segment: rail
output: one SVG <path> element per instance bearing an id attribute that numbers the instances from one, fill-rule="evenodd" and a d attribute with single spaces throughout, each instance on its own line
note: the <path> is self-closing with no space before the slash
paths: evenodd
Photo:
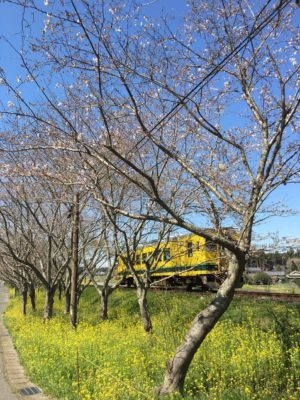
<path id="1" fill-rule="evenodd" d="M 247 297 L 264 298 L 268 298 L 274 300 L 278 300 L 296 302 L 300 302 L 300 294 L 290 293 L 280 293 L 272 292 L 252 291 L 239 290 L 235 292 L 235 297 Z"/>
<path id="2" fill-rule="evenodd" d="M 267 299 L 267 298 L 272 300 L 281 301 L 300 302 L 300 294 L 290 293 L 281 293 L 261 291 L 253 291 L 241 290 L 239 289 L 235 291 L 234 297 L 251 297 L 256 298 Z M 155 291 L 166 291 L 181 292 L 186 292 L 186 288 L 182 287 L 177 287 L 171 286 L 167 287 L 163 286 L 157 286 L 155 287 L 149 287 L 148 290 Z M 204 291 L 197 288 L 193 288 L 192 290 L 188 291 L 189 293 L 193 293 L 200 296 L 211 295 L 217 292 L 217 290 L 210 290 Z M 124 286 L 120 286 L 121 289 L 135 289 L 134 287 L 130 288 Z"/>

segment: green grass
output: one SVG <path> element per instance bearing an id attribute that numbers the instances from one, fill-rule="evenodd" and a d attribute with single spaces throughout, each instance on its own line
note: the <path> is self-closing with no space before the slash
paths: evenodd
<path id="1" fill-rule="evenodd" d="M 296 294 L 300 294 L 300 287 L 293 282 L 287 282 L 283 283 L 280 283 L 268 285 L 256 285 L 244 284 L 241 290 L 258 291 L 267 291 L 277 293 L 285 293 Z"/>
<path id="2" fill-rule="evenodd" d="M 63 302 L 55 301 L 55 316 L 51 322 L 42 323 L 43 293 L 38 293 L 38 311 L 23 318 L 20 313 L 20 299 L 14 299 L 6 313 L 5 319 L 28 373 L 35 383 L 60 400 L 123 400 L 154 399 L 153 388 L 161 384 L 166 362 L 172 355 L 176 347 L 181 341 L 192 319 L 210 300 L 209 296 L 202 297 L 193 293 L 149 292 L 149 300 L 155 332 L 150 335 L 143 333 L 134 290 L 119 290 L 110 297 L 109 321 L 102 322 L 99 317 L 100 309 L 97 293 L 88 287 L 80 302 L 78 331 L 71 330 L 68 319 L 63 314 Z M 300 400 L 300 305 L 243 299 L 235 299 L 230 308 L 207 338 L 193 361 L 186 380 L 186 400 L 196 399 L 207 400 Z M 181 395 L 174 395 L 172 399 L 181 399 Z"/>

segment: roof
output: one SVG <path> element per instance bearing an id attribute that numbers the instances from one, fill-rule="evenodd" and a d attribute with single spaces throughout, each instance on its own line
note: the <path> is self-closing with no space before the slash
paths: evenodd
<path id="1" fill-rule="evenodd" d="M 288 273 L 287 278 L 292 279 L 300 279 L 300 271 L 295 271 L 297 270 L 293 271 L 289 274 Z"/>
<path id="2" fill-rule="evenodd" d="M 255 268 L 249 267 L 251 268 L 246 268 L 245 272 L 246 271 L 249 274 L 256 274 L 262 272 L 263 272 L 271 276 L 285 276 L 285 271 L 281 271 L 267 270 L 263 270 L 260 268 Z"/>
<path id="3" fill-rule="evenodd" d="M 267 274 L 271 276 L 285 276 L 285 271 L 274 271 L 270 270 L 272 271 L 266 271 Z"/>
<path id="4" fill-rule="evenodd" d="M 245 270 L 247 273 L 257 273 L 262 271 L 262 269 L 257 267 L 246 267 Z"/>

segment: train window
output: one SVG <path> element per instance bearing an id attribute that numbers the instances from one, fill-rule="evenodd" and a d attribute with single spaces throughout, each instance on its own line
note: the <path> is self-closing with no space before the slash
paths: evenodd
<path id="1" fill-rule="evenodd" d="M 193 244 L 192 242 L 188 242 L 187 245 L 187 253 L 188 257 L 192 257 L 193 255 Z"/>
<path id="2" fill-rule="evenodd" d="M 207 251 L 212 252 L 217 251 L 217 245 L 215 243 L 211 242 L 206 242 L 205 246 Z"/>
<path id="3" fill-rule="evenodd" d="M 147 253 L 142 253 L 142 262 L 145 263 L 147 259 Z"/>
<path id="4" fill-rule="evenodd" d="M 140 264 L 140 254 L 138 254 L 136 255 L 135 264 Z"/>
<path id="5" fill-rule="evenodd" d="M 164 249 L 163 253 L 164 257 L 164 261 L 169 261 L 171 257 L 170 249 L 169 248 L 165 248 L 167 249 Z"/>

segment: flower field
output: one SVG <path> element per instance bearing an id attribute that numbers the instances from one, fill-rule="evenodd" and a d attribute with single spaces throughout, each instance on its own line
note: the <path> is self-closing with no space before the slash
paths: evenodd
<path id="1" fill-rule="evenodd" d="M 76 332 L 70 328 L 68 318 L 63 315 L 63 303 L 55 300 L 55 317 L 50 322 L 42 322 L 43 295 L 39 292 L 38 299 L 39 310 L 24 317 L 20 314 L 20 299 L 13 299 L 5 315 L 5 320 L 29 376 L 48 393 L 60 400 L 130 400 L 155 399 L 154 388 L 162 382 L 166 362 L 182 339 L 185 331 L 195 314 L 209 299 L 192 294 L 165 292 L 149 293 L 149 300 L 153 318 L 154 334 L 145 334 L 140 323 L 134 291 L 119 290 L 110 299 L 109 320 L 102 323 L 98 317 L 100 308 L 97 296 L 92 289 L 87 289 L 80 302 L 80 321 Z M 226 314 L 206 340 L 194 359 L 186 381 L 186 399 L 219 400 L 296 400 L 300 398 L 300 305 L 248 300 L 235 300 Z M 172 399 L 180 399 L 181 395 L 173 395 Z"/>

